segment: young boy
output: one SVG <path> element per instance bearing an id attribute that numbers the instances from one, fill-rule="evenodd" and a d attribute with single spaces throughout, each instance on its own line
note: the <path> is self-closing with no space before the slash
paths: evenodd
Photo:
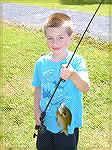
<path id="1" fill-rule="evenodd" d="M 51 15 L 50 15 L 45 23 L 44 28 L 44 32 L 47 39 L 48 46 L 51 51 L 52 52 L 39 58 L 36 63 L 34 71 L 34 75 L 32 84 L 35 88 L 35 94 L 34 107 L 35 119 L 36 125 L 40 125 L 40 115 L 42 111 L 44 111 L 55 88 L 61 76 L 66 82 L 61 82 L 48 108 L 46 112 L 45 121 L 44 119 L 44 124 L 47 128 L 47 131 L 42 135 L 38 135 L 37 141 L 36 145 L 38 150 L 75 150 L 77 149 L 79 129 L 82 125 L 82 93 L 88 91 L 90 86 L 89 83 L 88 75 L 84 58 L 76 54 L 74 56 L 69 66 L 67 68 L 67 63 L 68 63 L 73 53 L 68 50 L 68 48 L 71 42 L 73 34 L 73 28 L 71 18 L 65 14 L 61 13 L 56 13 Z M 61 132 L 61 127 L 57 123 L 56 117 L 56 113 L 59 107 L 62 103 L 66 104 L 67 108 L 71 111 L 72 117 L 71 125 L 68 128 L 68 136 Z"/>

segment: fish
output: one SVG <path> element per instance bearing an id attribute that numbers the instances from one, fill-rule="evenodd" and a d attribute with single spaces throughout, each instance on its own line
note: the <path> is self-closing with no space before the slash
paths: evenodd
<path id="1" fill-rule="evenodd" d="M 56 117 L 57 123 L 62 129 L 61 133 L 62 132 L 66 133 L 64 134 L 67 135 L 68 135 L 68 124 L 70 126 L 71 125 L 72 117 L 71 111 L 68 109 L 64 103 L 62 103 L 58 109 L 56 113 Z"/>

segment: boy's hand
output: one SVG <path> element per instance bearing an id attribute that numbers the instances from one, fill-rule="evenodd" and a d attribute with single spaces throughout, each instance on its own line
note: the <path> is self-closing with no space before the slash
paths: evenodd
<path id="1" fill-rule="evenodd" d="M 37 126 L 41 125 L 40 117 L 41 115 L 41 111 L 38 111 L 37 115 L 35 117 L 36 124 Z"/>
<path id="2" fill-rule="evenodd" d="M 72 67 L 72 65 L 70 65 L 67 67 L 67 64 L 63 64 L 61 70 L 60 70 L 60 76 L 61 78 L 64 79 L 64 80 L 71 79 L 72 80 L 72 76 L 74 72 L 76 72 L 75 69 Z M 67 68 L 66 68 L 67 67 Z"/>
<path id="3" fill-rule="evenodd" d="M 79 75 L 77 71 L 70 65 L 67 67 L 67 64 L 63 64 L 60 72 L 60 77 L 65 80 L 70 79 L 79 90 L 84 93 L 88 91 L 90 87 L 90 85 L 87 73 L 83 73 L 82 75 Z"/>

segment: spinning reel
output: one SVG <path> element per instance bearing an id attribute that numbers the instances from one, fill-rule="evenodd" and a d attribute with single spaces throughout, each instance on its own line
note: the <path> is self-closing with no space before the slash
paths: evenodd
<path id="1" fill-rule="evenodd" d="M 44 112 L 42 112 L 40 117 L 41 125 L 38 126 L 37 124 L 35 127 L 35 131 L 36 129 L 37 133 L 38 134 L 34 133 L 33 138 L 34 138 L 39 135 L 37 135 L 37 134 L 41 135 L 45 133 L 47 128 L 46 127 L 44 124 L 44 119 L 46 114 L 45 110 Z"/>

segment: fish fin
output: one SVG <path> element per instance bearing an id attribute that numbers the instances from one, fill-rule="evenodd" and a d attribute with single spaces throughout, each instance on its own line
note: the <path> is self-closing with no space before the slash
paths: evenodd
<path id="1" fill-rule="evenodd" d="M 68 135 L 68 131 L 66 130 L 62 131 L 66 134 L 64 135 Z"/>
<path id="2" fill-rule="evenodd" d="M 69 127 L 71 125 L 71 121 L 70 120 Z"/>
<path id="3" fill-rule="evenodd" d="M 63 134 L 68 135 L 68 133 L 64 130 L 62 130 L 61 133 L 65 133 Z"/>
<path id="4" fill-rule="evenodd" d="M 68 128 L 66 126 L 63 130 L 63 132 L 66 134 L 64 135 L 68 135 Z"/>

